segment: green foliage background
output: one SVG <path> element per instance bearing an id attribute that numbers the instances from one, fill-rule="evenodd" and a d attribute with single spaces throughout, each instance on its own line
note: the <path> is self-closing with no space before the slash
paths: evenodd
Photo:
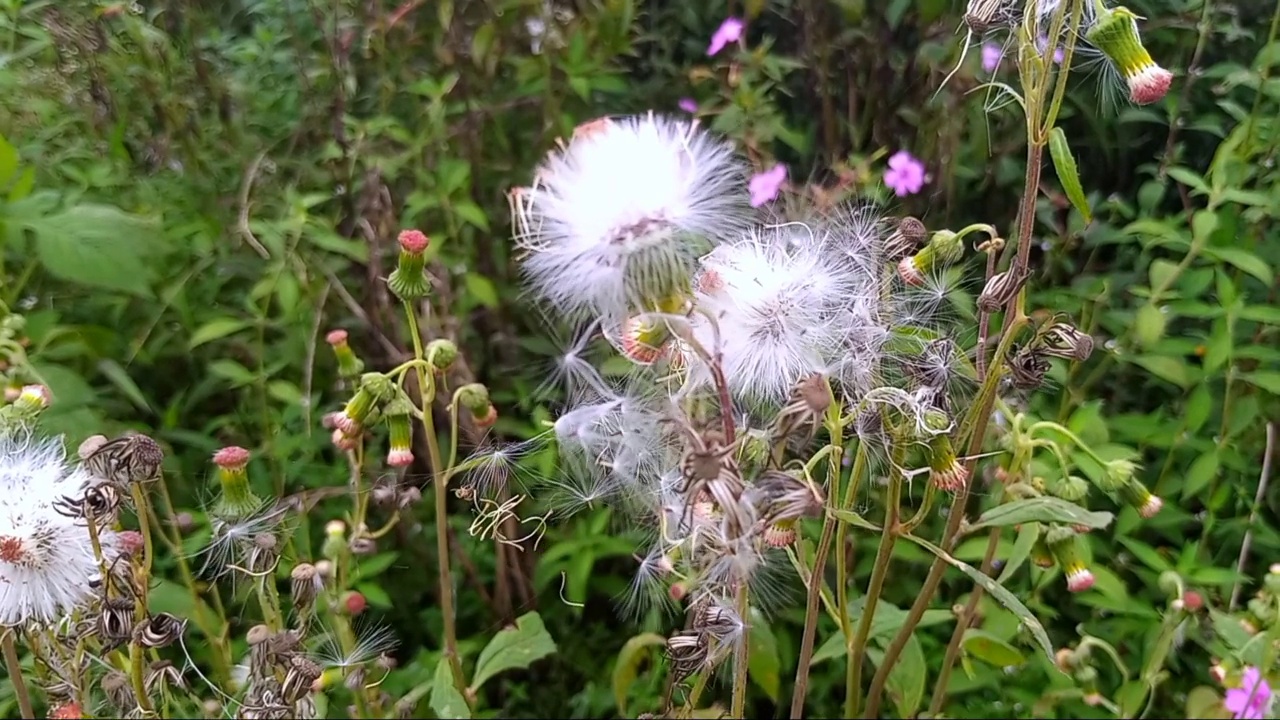
<path id="1" fill-rule="evenodd" d="M 961 2 L 941 0 L 748 0 L 747 4 L 646 2 L 642 0 L 334 0 L 158 0 L 142 3 L 0 1 L 0 300 L 26 314 L 34 368 L 56 397 L 48 422 L 71 440 L 134 428 L 161 441 L 176 502 L 200 518 L 214 449 L 234 443 L 254 450 L 253 474 L 263 493 L 343 487 L 348 470 L 318 420 L 344 399 L 323 333 L 342 326 L 368 364 L 382 368 L 403 360 L 409 342 L 384 286 L 399 228 L 419 227 L 432 237 L 433 332 L 455 338 L 466 354 L 458 373 L 488 384 L 503 417 L 494 431 L 508 437 L 534 436 L 557 406 L 555 396 L 536 392 L 552 352 L 545 322 L 522 302 L 512 256 L 505 192 L 528 181 L 536 160 L 578 123 L 603 114 L 674 110 L 680 96 L 694 97 L 709 125 L 738 139 L 757 158 L 787 162 L 793 185 L 873 189 L 887 154 L 906 147 L 927 163 L 931 178 L 923 194 L 895 202 L 936 228 L 984 221 L 1009 228 L 1022 186 L 1024 147 L 1016 112 L 987 109 L 975 52 L 940 92 L 941 81 L 959 59 Z M 1267 422 L 1280 418 L 1280 314 L 1276 284 L 1280 76 L 1273 6 L 1215 0 L 1135 0 L 1152 54 L 1178 77 L 1168 99 L 1145 109 L 1105 102 L 1097 81 L 1075 82 L 1062 118 L 1096 217 L 1087 225 L 1047 171 L 1037 207 L 1036 306 L 1070 314 L 1106 344 L 1082 367 L 1058 366 L 1031 411 L 1065 423 L 1104 454 L 1142 462 L 1144 482 L 1167 501 L 1164 513 L 1140 526 L 1132 509 L 1091 538 L 1096 590 L 1065 599 L 1060 577 L 1011 585 L 1063 645 L 1085 630 L 1114 644 L 1129 674 L 1101 664 L 1106 694 L 1136 716 L 1143 688 L 1158 682 L 1150 716 L 1182 716 L 1204 702 L 1212 644 L 1208 616 L 1179 631 L 1186 648 L 1164 660 L 1158 641 L 1170 595 L 1156 580 L 1171 568 L 1218 604 L 1280 557 L 1275 491 L 1255 503 Z M 553 525 L 540 545 L 519 551 L 469 537 L 470 511 L 460 500 L 454 510 L 460 623 L 469 664 L 499 628 L 535 608 L 558 648 L 528 671 L 503 674 L 482 688 L 482 717 L 614 717 L 624 699 L 629 712 L 656 711 L 664 688 L 646 633 L 670 629 L 653 618 L 620 622 L 612 602 L 628 583 L 635 546 L 604 509 Z M 980 628 L 1013 656 L 973 651 L 953 683 L 953 717 L 1099 717 L 1041 657 L 1016 649 L 1017 620 L 986 599 Z M 400 640 L 393 696 L 429 680 L 440 648 L 429 527 L 404 522 L 365 569 L 359 588 Z M 765 622 L 753 648 L 754 710 L 763 717 L 787 701 L 803 611 L 799 603 Z M 709 34 L 731 12 L 747 16 L 752 82 L 732 87 L 704 55 Z M 844 668 L 829 658 L 813 671 L 813 716 L 838 715 Z M 907 546 L 884 600 L 905 608 L 931 558 Z M 951 631 L 942 607 L 922 625 L 919 683 L 926 684 Z M 312 537 L 343 509 L 320 501 L 308 517 Z M 1253 510 L 1254 550 L 1242 576 L 1235 564 Z M 971 585 L 959 574 L 945 581 L 943 597 L 960 600 Z M 875 537 L 856 547 L 860 579 L 869 569 Z M 956 556 L 977 563 L 985 543 L 974 538 Z"/>

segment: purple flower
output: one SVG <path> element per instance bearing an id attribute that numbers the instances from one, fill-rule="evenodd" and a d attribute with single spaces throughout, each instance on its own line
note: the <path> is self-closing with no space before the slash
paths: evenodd
<path id="1" fill-rule="evenodd" d="M 724 20 L 712 37 L 707 50 L 707 55 L 712 56 L 716 55 L 729 44 L 739 42 L 743 35 L 744 23 L 740 18 L 730 17 Z"/>
<path id="2" fill-rule="evenodd" d="M 758 207 L 776 198 L 782 185 L 787 177 L 787 167 L 782 164 L 777 164 L 769 170 L 753 175 L 749 182 L 750 200 L 751 207 Z"/>
<path id="3" fill-rule="evenodd" d="M 1055 49 L 1054 56 L 1054 62 L 1060 65 L 1065 56 L 1064 54 L 1064 50 L 1060 45 Z M 1037 40 L 1037 47 L 1040 52 L 1043 52 L 1047 46 L 1048 40 L 1047 36 L 1041 35 Z"/>
<path id="4" fill-rule="evenodd" d="M 693 98 L 685 97 L 678 100 L 678 107 L 685 112 L 692 114 L 696 113 L 698 109 L 698 104 Z"/>
<path id="5" fill-rule="evenodd" d="M 995 43 L 985 43 L 982 47 L 982 66 L 984 71 L 991 73 L 995 71 L 1001 62 L 1003 55 L 1003 48 L 999 45 Z"/>
<path id="6" fill-rule="evenodd" d="M 1224 702 L 1224 707 L 1233 713 L 1233 717 L 1239 720 L 1250 720 L 1263 718 L 1271 699 L 1272 691 L 1268 684 L 1256 667 L 1247 667 L 1243 674 L 1241 686 L 1227 690 Z"/>
<path id="7" fill-rule="evenodd" d="M 895 191 L 897 196 L 902 197 L 918 193 L 926 181 L 924 165 L 907 151 L 901 150 L 889 158 L 888 165 L 884 178 L 886 185 Z"/>

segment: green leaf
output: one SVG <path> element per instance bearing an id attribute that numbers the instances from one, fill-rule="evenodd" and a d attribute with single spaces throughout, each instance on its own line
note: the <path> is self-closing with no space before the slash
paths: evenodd
<path id="1" fill-rule="evenodd" d="M 1166 169 L 1167 174 L 1175 180 L 1189 187 L 1198 192 L 1206 195 L 1210 193 L 1210 189 L 1201 177 L 1193 171 L 1185 167 L 1173 166 Z"/>
<path id="2" fill-rule="evenodd" d="M 751 622 L 748 638 L 748 673 L 751 678 L 774 703 L 778 702 L 781 683 L 781 670 L 777 642 L 771 628 L 763 616 L 753 607 L 751 611 Z"/>
<path id="3" fill-rule="evenodd" d="M 895 704 L 899 716 L 908 718 L 915 716 L 923 700 L 927 676 L 927 665 L 921 644 L 913 632 L 896 663 L 890 670 L 886 682 L 886 691 Z M 884 646 L 888 644 L 888 638 L 882 638 L 872 647 L 868 647 L 866 653 L 869 660 L 878 668 L 883 660 Z"/>
<path id="4" fill-rule="evenodd" d="M 1059 498 L 1046 496 L 1016 500 L 991 509 L 981 515 L 970 528 L 974 530 L 985 527 L 1001 527 L 1017 525 L 1028 522 L 1054 522 L 1075 525 L 1083 525 L 1095 529 L 1105 528 L 1115 518 L 1112 513 L 1100 511 L 1091 511 Z"/>
<path id="5" fill-rule="evenodd" d="M 256 381 L 256 375 L 239 363 L 231 359 L 224 358 L 213 361 L 209 365 L 209 372 L 231 382 L 233 387 L 239 387 L 251 384 Z"/>
<path id="6" fill-rule="evenodd" d="M 978 569 L 956 559 L 932 543 L 910 534 L 902 535 L 919 545 L 962 572 L 980 586 L 998 602 L 1015 615 L 1031 633 L 1033 638 L 1051 662 L 1054 658 L 1054 649 L 1043 625 L 1015 595 Z"/>
<path id="7" fill-rule="evenodd" d="M 1018 569 L 1025 563 L 1041 533 L 1041 525 L 1037 522 L 1030 522 L 1022 525 L 1010 554 L 1003 567 L 997 579 L 998 583 L 1003 584 L 1009 580 Z"/>
<path id="8" fill-rule="evenodd" d="M 1172 284 L 1179 272 L 1177 264 L 1162 258 L 1154 259 L 1148 269 L 1148 274 L 1151 287 L 1153 292 L 1165 290 Z"/>
<path id="9" fill-rule="evenodd" d="M 488 232 L 490 228 L 488 220 L 483 211 L 474 203 L 470 201 L 463 201 L 452 206 L 453 212 L 465 222 L 484 232 Z"/>
<path id="10" fill-rule="evenodd" d="M 1162 572 L 1173 569 L 1172 565 L 1151 546 L 1131 538 L 1120 536 L 1115 539 L 1123 545 L 1142 563 L 1155 572 Z"/>
<path id="11" fill-rule="evenodd" d="M 1137 342 L 1141 347 L 1148 348 L 1153 346 L 1163 337 L 1167 323 L 1167 318 L 1164 311 L 1158 306 L 1148 303 L 1139 308 L 1135 318 L 1133 328 Z"/>
<path id="12" fill-rule="evenodd" d="M 1280 395 L 1280 372 L 1272 371 L 1257 371 L 1242 374 L 1240 378 L 1274 395 Z"/>
<path id="13" fill-rule="evenodd" d="M 378 584 L 371 582 L 364 582 L 355 584 L 354 589 L 361 593 L 370 605 L 382 609 L 390 609 L 394 604 L 391 598 L 385 590 Z"/>
<path id="14" fill-rule="evenodd" d="M 640 664 L 645 657 L 647 648 L 665 645 L 666 639 L 662 636 L 655 633 L 643 633 L 630 638 L 624 645 L 618 654 L 612 676 L 612 688 L 619 715 L 623 717 L 627 716 L 627 700 L 630 688 L 638 674 Z"/>
<path id="15" fill-rule="evenodd" d="M 848 510 L 829 509 L 828 512 L 835 516 L 840 520 L 856 527 L 876 532 L 880 532 L 881 528 L 866 520 L 856 513 Z"/>
<path id="16" fill-rule="evenodd" d="M 490 279 L 477 273 L 466 273 L 465 278 L 465 285 L 468 292 L 476 301 L 485 306 L 491 308 L 497 308 L 500 301 L 496 287 Z"/>
<path id="17" fill-rule="evenodd" d="M 519 617 L 515 626 L 505 628 L 493 638 L 479 655 L 472 684 L 472 690 L 477 690 L 491 677 L 510 669 L 526 668 L 534 662 L 555 652 L 556 646 L 537 612 L 533 611 Z"/>
<path id="18" fill-rule="evenodd" d="M 1050 134 L 1049 143 L 1050 151 L 1054 166 L 1065 193 L 1072 204 L 1082 215 L 1086 223 L 1091 222 L 1091 211 L 1079 177 L 1077 165 L 1071 151 L 1065 134 L 1060 127 L 1054 127 Z"/>
<path id="19" fill-rule="evenodd" d="M 1253 276 L 1269 287 L 1274 284 L 1275 278 L 1272 268 L 1260 257 L 1246 250 L 1236 247 L 1205 247 L 1204 251 L 1205 255 L 1224 261 Z"/>
<path id="20" fill-rule="evenodd" d="M 996 667 L 1001 668 L 1021 665 L 1026 660 L 1021 652 L 1008 643 L 991 634 L 976 628 L 970 628 L 965 631 L 961 645 L 964 651 Z"/>
<path id="21" fill-rule="evenodd" d="M 1220 463 L 1217 447 L 1211 451 L 1202 455 L 1192 462 L 1185 474 L 1182 489 L 1182 499 L 1191 498 L 1200 494 L 1209 484 L 1217 474 Z"/>
<path id="22" fill-rule="evenodd" d="M 224 317 L 211 320 L 195 330 L 188 341 L 188 349 L 194 349 L 202 345 L 238 332 L 251 326 L 252 322 L 228 317 Z"/>
<path id="23" fill-rule="evenodd" d="M 2 136 L 0 136 L 0 191 L 9 185 L 16 173 L 19 163 L 19 156 L 17 150 Z"/>
<path id="24" fill-rule="evenodd" d="M 150 412 L 151 408 L 144 394 L 122 366 L 114 360 L 103 358 L 97 364 L 99 370 L 135 405 L 140 409 Z"/>
<path id="25" fill-rule="evenodd" d="M 452 672 L 447 658 L 441 656 L 434 673 L 430 702 L 430 706 L 439 718 L 446 718 L 462 720 L 469 720 L 471 716 L 469 707 L 464 697 L 455 686 Z"/>
<path id="26" fill-rule="evenodd" d="M 1148 355 L 1140 355 L 1126 358 L 1130 362 L 1140 366 L 1158 378 L 1164 380 L 1184 389 L 1190 384 L 1189 376 L 1186 363 L 1179 359 L 1170 356 Z"/>
<path id="27" fill-rule="evenodd" d="M 159 249 L 155 240 L 157 225 L 144 218 L 128 214 L 115 207 L 83 203 L 51 215 L 27 219 L 25 226 L 36 236 L 36 254 L 43 266 L 53 275 L 63 280 L 87 286 L 124 292 L 150 298 L 153 272 L 147 259 Z"/>

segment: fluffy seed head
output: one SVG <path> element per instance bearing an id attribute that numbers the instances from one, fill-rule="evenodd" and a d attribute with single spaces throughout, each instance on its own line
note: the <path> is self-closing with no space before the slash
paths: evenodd
<path id="1" fill-rule="evenodd" d="M 522 266 L 533 291 L 560 312 L 571 317 L 596 316 L 619 322 L 632 312 L 650 310 L 655 299 L 686 292 L 695 261 L 709 247 L 730 237 L 744 226 L 746 217 L 745 170 L 729 145 L 701 131 L 694 122 L 649 115 L 618 119 L 602 119 L 580 129 L 569 143 L 550 155 L 538 169 L 534 186 L 511 195 L 517 244 L 527 252 Z"/>
<path id="2" fill-rule="evenodd" d="M 55 621 L 89 600 L 92 593 L 90 583 L 98 575 L 98 567 L 89 533 L 83 520 L 58 513 L 54 503 L 68 497 L 79 498 L 93 480 L 82 468 L 71 469 L 65 463 L 63 449 L 59 441 L 3 437 L 0 441 L 0 625 L 9 626 Z M 110 560 L 119 554 L 116 534 L 106 527 L 98 529 L 99 539 Z"/>

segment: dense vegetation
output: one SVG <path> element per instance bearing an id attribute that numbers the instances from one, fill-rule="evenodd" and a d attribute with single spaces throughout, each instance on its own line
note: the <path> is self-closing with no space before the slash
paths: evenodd
<path id="1" fill-rule="evenodd" d="M 1067 0 L 980 34 L 962 19 L 983 1 L 926 0 L 669 3 L 634 0 L 254 0 L 137 2 L 0 0 L 0 370 L 9 422 L 31 420 L 85 461 L 85 471 L 119 489 L 101 538 L 123 549 L 131 629 L 107 644 L 101 608 L 81 627 L 36 630 L 8 620 L 17 590 L 0 586 L 0 615 L 25 682 L 0 682 L 0 715 L 81 716 L 294 717 L 271 713 L 254 682 L 279 681 L 323 717 L 490 717 L 781 716 L 800 683 L 806 716 L 1053 717 L 1277 717 L 1273 702 L 1240 708 L 1241 683 L 1280 679 L 1280 498 L 1272 483 L 1280 418 L 1280 169 L 1280 3 L 1131 0 L 1146 51 L 1174 76 L 1167 94 L 1141 104 L 1080 25 L 1100 4 Z M 807 441 L 768 447 L 821 502 L 770 527 L 794 533 L 758 607 L 725 594 L 730 656 L 687 664 L 668 640 L 686 628 L 682 589 L 664 580 L 655 603 L 634 602 L 656 532 L 634 521 L 633 503 L 587 489 L 554 424 L 586 400 L 557 381 L 569 376 L 635 383 L 644 371 L 604 341 L 588 345 L 530 282 L 526 255 L 539 252 L 527 188 L 549 153 L 620 126 L 584 122 L 651 112 L 697 121 L 739 151 L 763 215 L 852 233 L 850 217 L 917 218 L 949 260 L 915 285 L 889 250 L 866 283 L 888 294 L 876 324 L 922 357 L 945 341 L 959 348 L 947 407 L 862 414 L 862 394 L 825 384 Z M 0 478 L 0 581 L 23 516 L 18 463 L 30 447 L 5 445 Z M 904 396 L 920 388 L 913 361 L 875 373 Z M 989 277 L 1023 268 L 1027 287 L 992 296 Z M 313 628 L 300 649 L 271 650 L 289 623 Z M 1032 37 L 1037 21 L 1068 49 L 1061 63 Z M 736 392 L 734 377 L 698 399 L 699 413 Z M 947 434 L 959 485 L 937 480 Z M 362 391 L 378 414 L 350 419 Z M 191 691 L 177 689 L 160 660 L 169 660 Z M 928 440 L 897 442 L 913 421 Z"/>

